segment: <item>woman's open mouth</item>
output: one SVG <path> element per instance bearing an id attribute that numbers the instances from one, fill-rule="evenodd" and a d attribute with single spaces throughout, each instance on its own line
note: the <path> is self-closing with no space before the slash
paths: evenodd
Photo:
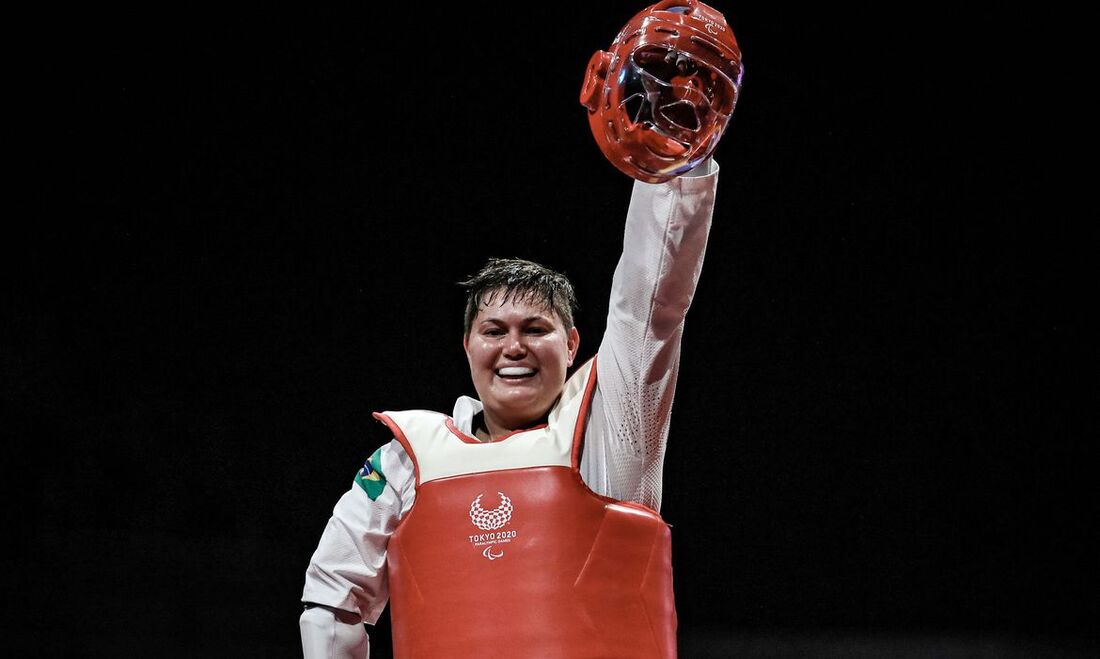
<path id="1" fill-rule="evenodd" d="M 501 378 L 507 380 L 521 380 L 532 377 L 536 374 L 536 370 L 529 367 L 504 367 L 495 370 L 496 375 Z"/>

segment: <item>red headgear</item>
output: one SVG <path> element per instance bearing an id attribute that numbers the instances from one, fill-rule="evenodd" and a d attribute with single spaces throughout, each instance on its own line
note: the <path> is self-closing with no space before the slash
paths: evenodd
<path id="1" fill-rule="evenodd" d="M 734 36 L 721 13 L 697 0 L 662 0 L 633 17 L 614 40 L 609 52 L 597 51 L 590 60 L 580 96 L 581 103 L 587 107 L 591 129 L 602 152 L 619 170 L 636 179 L 653 183 L 664 182 L 695 167 L 714 151 L 737 102 L 742 78 L 741 54 Z"/>

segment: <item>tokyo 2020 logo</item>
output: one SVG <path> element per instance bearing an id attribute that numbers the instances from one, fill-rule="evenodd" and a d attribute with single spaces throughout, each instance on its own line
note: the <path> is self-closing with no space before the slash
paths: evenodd
<path id="1" fill-rule="evenodd" d="M 469 515 L 472 523 L 478 528 L 484 531 L 493 531 L 501 528 L 507 524 L 511 519 L 513 508 L 511 500 L 502 492 L 498 492 L 501 502 L 495 509 L 486 510 L 481 505 L 481 500 L 484 494 L 479 494 L 471 504 Z"/>

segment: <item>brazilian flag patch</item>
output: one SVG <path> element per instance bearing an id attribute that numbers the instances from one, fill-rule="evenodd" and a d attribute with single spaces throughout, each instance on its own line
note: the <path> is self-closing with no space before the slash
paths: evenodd
<path id="1" fill-rule="evenodd" d="M 372 501 L 377 499 L 383 492 L 386 480 L 381 468 L 381 447 L 369 457 L 355 477 L 355 483 L 359 485 L 367 494 Z"/>

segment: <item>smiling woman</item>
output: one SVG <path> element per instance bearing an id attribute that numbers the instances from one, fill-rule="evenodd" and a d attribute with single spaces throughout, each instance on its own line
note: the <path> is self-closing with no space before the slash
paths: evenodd
<path id="1" fill-rule="evenodd" d="M 677 620 L 672 588 L 670 527 L 660 518 L 663 461 L 678 370 L 682 329 L 701 271 L 714 205 L 719 168 L 708 157 L 721 131 L 707 137 L 707 149 L 653 177 L 637 175 L 628 209 L 622 254 L 614 273 L 606 328 L 596 356 L 572 371 L 581 339 L 572 319 L 577 300 L 567 277 L 539 264 L 518 259 L 493 259 L 468 282 L 463 345 L 478 398 L 458 397 L 451 415 L 419 409 L 375 413 L 395 437 L 363 469 L 373 480 L 360 478 L 338 503 L 307 570 L 301 628 L 306 657 L 364 656 L 368 643 L 361 621 L 372 624 L 390 603 L 395 657 L 467 658 L 496 647 L 509 656 L 607 657 L 669 659 L 677 655 Z M 695 0 L 657 3 L 653 8 L 679 24 L 704 26 L 712 11 Z M 502 615 L 486 616 L 484 607 L 470 605 L 472 593 Z M 634 128 L 649 135 L 661 127 L 652 122 Z"/>
<path id="2" fill-rule="evenodd" d="M 622 254 L 614 274 L 606 328 L 596 356 L 567 376 L 581 341 L 572 319 L 576 303 L 571 284 L 563 275 L 529 260 L 492 260 L 463 286 L 467 291 L 464 346 L 477 399 L 459 396 L 451 415 L 414 409 L 376 414 L 395 436 L 369 464 L 384 488 L 353 485 L 336 507 L 307 572 L 301 625 L 307 657 L 360 656 L 367 643 L 362 624 L 344 625 L 340 611 L 372 624 L 390 602 L 395 656 L 468 657 L 493 640 L 508 639 L 508 647 L 526 647 L 526 656 L 597 656 L 665 659 L 676 655 L 676 615 L 672 597 L 670 534 L 659 515 L 664 454 L 677 375 L 683 323 L 702 268 L 717 184 L 718 166 L 709 160 L 691 172 L 663 184 L 635 183 L 628 212 Z M 471 591 L 490 596 L 502 612 L 540 611 L 498 622 L 486 619 L 465 601 Z M 493 537 L 483 537 L 474 510 L 500 511 Z M 573 635 L 576 654 L 561 655 L 563 629 Z M 332 655 L 333 640 L 348 653 Z"/>

